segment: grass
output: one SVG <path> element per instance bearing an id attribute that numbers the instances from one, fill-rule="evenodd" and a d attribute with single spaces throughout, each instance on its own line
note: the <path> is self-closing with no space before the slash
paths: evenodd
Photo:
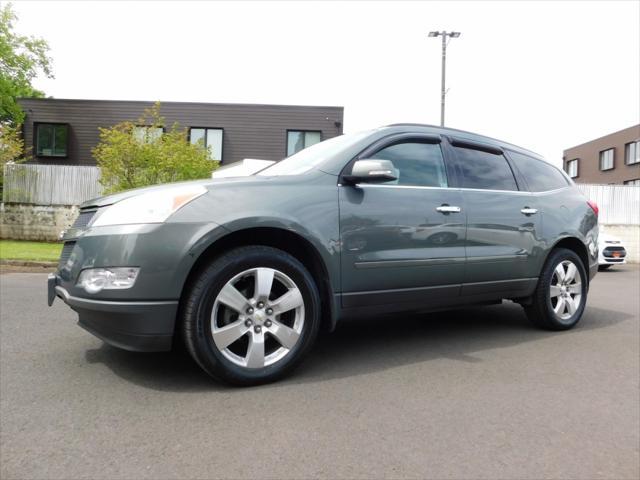
<path id="1" fill-rule="evenodd" d="M 57 261 L 61 252 L 62 244 L 56 243 L 21 241 L 0 240 L 0 260 L 46 261 Z"/>

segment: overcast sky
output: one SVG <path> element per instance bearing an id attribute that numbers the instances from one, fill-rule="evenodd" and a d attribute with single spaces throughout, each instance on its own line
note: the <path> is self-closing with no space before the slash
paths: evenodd
<path id="1" fill-rule="evenodd" d="M 515 143 L 541 153 L 558 165 L 564 149 L 640 122 L 640 1 L 505 2 L 233 2 L 13 2 L 18 17 L 17 31 L 44 37 L 50 44 L 56 79 L 37 79 L 36 86 L 55 98 L 69 98 L 336 105 L 345 106 L 345 133 L 397 122 L 439 123 L 441 40 L 427 37 L 429 30 L 454 30 L 462 32 L 461 37 L 450 41 L 447 58 L 447 126 L 474 131 Z"/>

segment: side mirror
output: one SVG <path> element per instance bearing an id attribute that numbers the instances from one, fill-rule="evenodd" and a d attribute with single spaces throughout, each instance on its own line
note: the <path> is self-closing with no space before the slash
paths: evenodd
<path id="1" fill-rule="evenodd" d="M 355 162 L 353 166 L 351 174 L 343 175 L 343 180 L 347 183 L 353 185 L 359 183 L 380 183 L 390 181 L 397 180 L 396 170 L 392 162 L 388 160 L 368 159 L 363 159 Z"/>

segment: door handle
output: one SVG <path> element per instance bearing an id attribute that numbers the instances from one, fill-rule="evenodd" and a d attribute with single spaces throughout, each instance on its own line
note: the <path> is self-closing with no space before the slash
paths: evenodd
<path id="1" fill-rule="evenodd" d="M 536 214 L 538 211 L 538 210 L 534 208 L 525 207 L 520 210 L 522 214 L 529 216 L 532 215 Z"/>
<path id="2" fill-rule="evenodd" d="M 461 212 L 461 208 L 457 206 L 443 205 L 440 206 L 435 209 L 439 212 L 446 214 L 453 213 L 457 213 Z"/>

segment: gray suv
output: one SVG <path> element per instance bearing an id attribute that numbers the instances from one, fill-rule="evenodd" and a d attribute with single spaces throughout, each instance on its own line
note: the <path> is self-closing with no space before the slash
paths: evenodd
<path id="1" fill-rule="evenodd" d="M 57 272 L 49 277 L 49 305 L 58 296 L 78 314 L 81 327 L 114 346 L 137 351 L 163 351 L 182 341 L 197 363 L 214 378 L 246 386 L 276 380 L 291 371 L 309 352 L 320 329 L 333 330 L 340 318 L 501 302 L 504 298 L 520 303 L 534 325 L 559 331 L 574 327 L 584 312 L 590 279 L 596 274 L 598 262 L 597 206 L 585 198 L 566 175 L 534 153 L 500 141 L 467 132 L 414 124 L 400 124 L 331 139 L 306 149 L 251 176 L 180 183 L 129 191 L 85 202 L 74 226 L 64 234 L 64 247 Z"/>

